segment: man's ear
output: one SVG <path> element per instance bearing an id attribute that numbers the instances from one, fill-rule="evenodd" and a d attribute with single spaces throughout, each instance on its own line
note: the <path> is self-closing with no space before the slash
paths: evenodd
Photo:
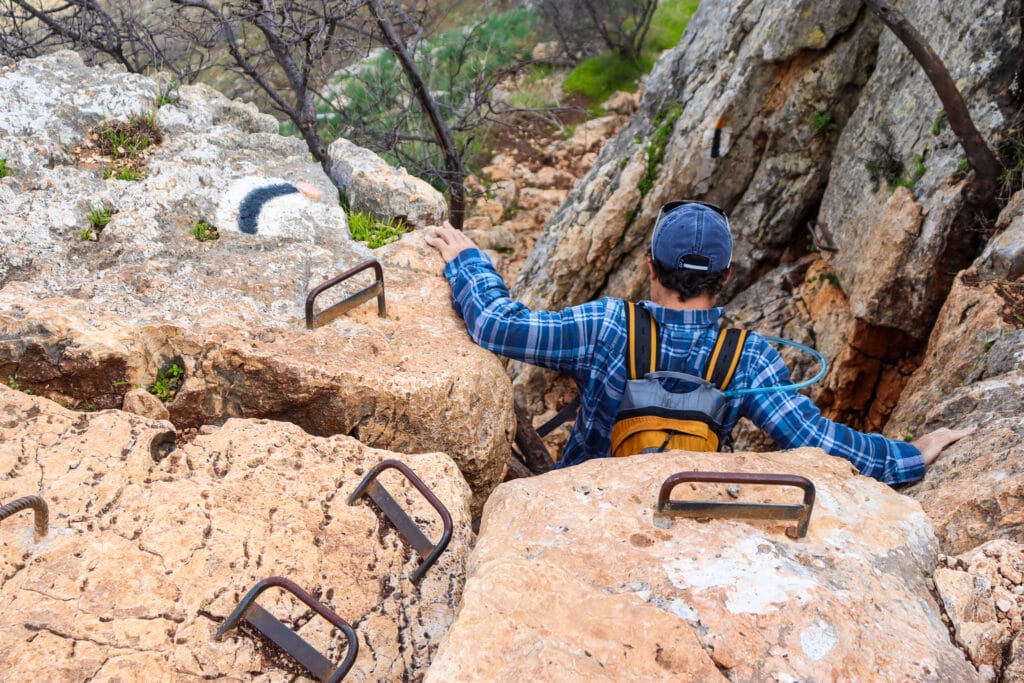
<path id="1" fill-rule="evenodd" d="M 657 282 L 658 280 L 657 274 L 653 266 L 653 260 L 649 251 L 646 256 L 646 262 L 648 267 L 650 279 L 653 282 Z"/>
<path id="2" fill-rule="evenodd" d="M 731 278 L 734 272 L 734 267 L 730 266 L 727 270 L 723 278 L 722 283 L 723 285 L 727 283 Z"/>

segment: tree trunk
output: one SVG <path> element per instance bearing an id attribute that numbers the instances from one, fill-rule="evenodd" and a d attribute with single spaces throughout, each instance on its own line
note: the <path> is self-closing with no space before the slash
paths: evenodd
<path id="1" fill-rule="evenodd" d="M 425 86 L 413 60 L 394 28 L 380 0 L 369 0 L 369 5 L 382 32 L 388 48 L 398 60 L 412 88 L 414 93 L 434 131 L 435 137 L 442 150 L 444 158 L 449 189 L 449 220 L 455 228 L 462 230 L 465 208 L 465 190 L 463 182 L 465 175 L 460 154 L 434 100 Z"/>
<path id="2" fill-rule="evenodd" d="M 974 172 L 974 178 L 968 189 L 967 198 L 969 203 L 984 210 L 993 206 L 1000 172 L 1002 167 L 997 157 L 987 145 L 973 123 L 963 98 L 944 64 L 925 39 L 901 12 L 886 0 L 863 0 L 864 4 L 881 19 L 890 30 L 901 40 L 924 70 L 932 84 L 944 108 L 949 125 L 956 135 Z"/>

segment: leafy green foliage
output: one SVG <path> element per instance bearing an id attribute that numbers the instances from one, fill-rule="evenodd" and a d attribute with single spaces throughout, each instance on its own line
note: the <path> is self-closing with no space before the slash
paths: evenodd
<path id="1" fill-rule="evenodd" d="M 810 119 L 810 125 L 812 130 L 815 135 L 830 136 L 838 130 L 838 125 L 830 111 L 822 111 L 812 115 Z"/>
<path id="2" fill-rule="evenodd" d="M 563 88 L 566 92 L 580 94 L 587 98 L 592 107 L 597 107 L 617 90 L 634 91 L 638 78 L 650 70 L 660 52 L 673 47 L 678 43 L 689 21 L 699 4 L 700 0 L 662 0 L 655 11 L 642 53 L 638 60 L 633 60 L 611 53 L 605 53 L 582 62 L 564 79 Z"/>
<path id="3" fill-rule="evenodd" d="M 349 226 L 352 237 L 358 241 L 366 242 L 371 249 L 375 249 L 397 240 L 407 231 L 400 221 L 390 218 L 385 221 L 381 221 L 369 214 L 361 212 L 354 212 L 349 215 Z"/>
<path id="4" fill-rule="evenodd" d="M 4 178 L 10 175 L 7 164 L 7 158 L 0 158 L 0 178 Z"/>
<path id="5" fill-rule="evenodd" d="M 193 237 L 200 242 L 211 241 L 219 239 L 219 233 L 216 227 L 203 220 L 195 221 L 190 233 Z"/>
<path id="6" fill-rule="evenodd" d="M 567 75 L 563 82 L 563 88 L 565 92 L 582 95 L 590 102 L 592 107 L 597 107 L 611 96 L 615 92 L 620 90 L 631 91 L 635 89 L 638 79 L 652 67 L 653 61 L 648 56 L 636 61 L 614 53 L 608 52 L 583 61 Z"/>
<path id="7" fill-rule="evenodd" d="M 174 363 L 166 369 L 159 369 L 155 382 L 146 390 L 150 393 L 154 395 L 163 402 L 173 400 L 184 381 L 184 369 L 176 363 Z"/>
<path id="8" fill-rule="evenodd" d="M 673 103 L 659 112 L 655 119 L 655 129 L 646 148 L 647 166 L 644 176 L 638 184 L 638 188 L 645 197 L 653 186 L 655 180 L 666 150 L 666 146 L 676 121 L 683 111 L 683 106 L 678 103 Z"/>
<path id="9" fill-rule="evenodd" d="M 701 0 L 662 0 L 655 11 L 647 41 L 647 48 L 654 52 L 670 49 L 678 43 L 689 21 L 699 5 Z"/>
<path id="10" fill-rule="evenodd" d="M 445 168 L 428 122 L 405 89 L 406 80 L 394 55 L 388 51 L 382 51 L 340 73 L 325 89 L 325 101 L 318 105 L 318 120 L 320 131 L 326 143 L 342 136 L 360 145 L 377 150 L 393 142 L 393 147 L 380 153 L 389 163 L 405 165 L 412 171 Z M 472 168 L 474 160 L 484 152 L 471 131 L 475 119 L 471 112 L 478 102 L 481 84 L 494 81 L 515 65 L 528 61 L 536 41 L 534 26 L 536 14 L 526 8 L 493 14 L 479 24 L 463 30 L 450 30 L 425 40 L 417 47 L 414 57 L 418 69 L 451 131 L 468 167 Z M 404 131 L 405 135 L 396 140 L 387 135 L 376 137 L 367 131 Z M 299 134 L 293 124 L 281 126 L 282 134 Z M 444 185 L 435 179 L 435 185 Z"/>
<path id="11" fill-rule="evenodd" d="M 17 391 L 21 391 L 26 394 L 32 394 L 32 391 L 27 389 L 23 389 L 19 383 L 13 375 L 9 375 L 7 379 L 7 383 L 10 388 Z"/>

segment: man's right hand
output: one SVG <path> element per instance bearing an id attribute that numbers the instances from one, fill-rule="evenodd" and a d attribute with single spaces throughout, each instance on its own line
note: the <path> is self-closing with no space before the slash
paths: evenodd
<path id="1" fill-rule="evenodd" d="M 427 229 L 424 239 L 427 244 L 437 250 L 446 263 L 454 259 L 458 254 L 467 249 L 477 247 L 464 233 L 452 227 L 450 223 L 446 221 L 442 226 Z"/>

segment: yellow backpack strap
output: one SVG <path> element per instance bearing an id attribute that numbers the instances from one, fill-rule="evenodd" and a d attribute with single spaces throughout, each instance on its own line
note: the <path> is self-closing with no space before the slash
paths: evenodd
<path id="1" fill-rule="evenodd" d="M 711 357 L 706 368 L 704 378 L 724 392 L 734 377 L 749 331 L 736 328 L 726 328 L 719 332 Z"/>
<path id="2" fill-rule="evenodd" d="M 643 306 L 639 306 L 632 302 L 626 302 L 627 332 L 626 365 L 629 379 L 638 379 L 644 377 L 647 373 L 656 371 L 660 352 L 658 347 L 656 322 L 650 314 Z"/>

